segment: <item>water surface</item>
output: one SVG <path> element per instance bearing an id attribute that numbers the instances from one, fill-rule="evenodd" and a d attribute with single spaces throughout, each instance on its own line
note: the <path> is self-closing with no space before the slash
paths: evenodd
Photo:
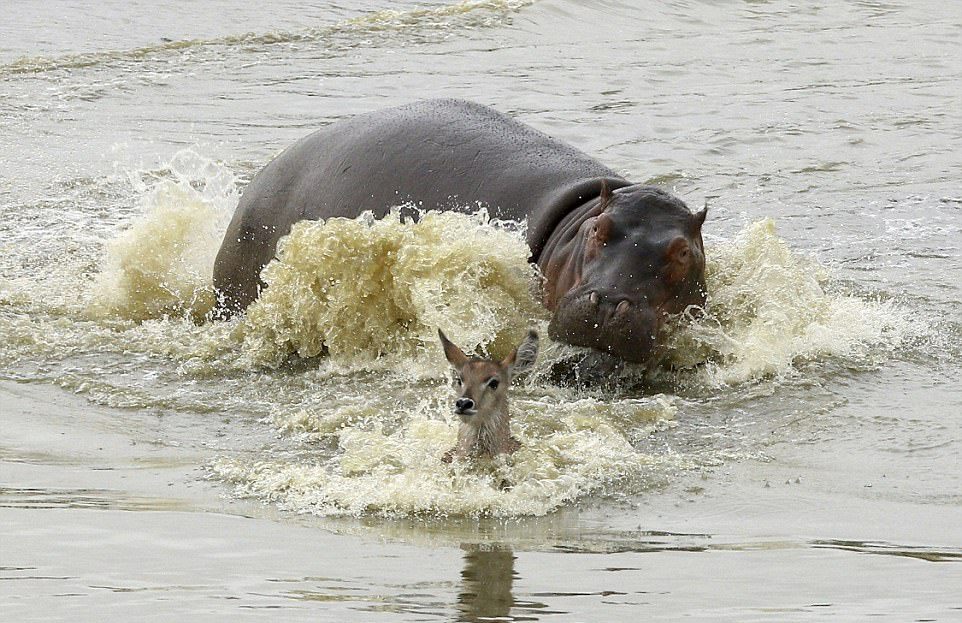
<path id="1" fill-rule="evenodd" d="M 371 620 L 596 620 L 663 619 L 791 621 L 816 619 L 956 620 L 960 615 L 962 380 L 962 232 L 959 8 L 935 2 L 574 2 L 566 1 L 270 3 L 268 7 L 220 2 L 14 3 L 0 29 L 0 303 L 0 605 L 16 620 L 131 618 Z M 576 362 L 581 354 L 549 343 L 537 371 L 511 397 L 523 450 L 511 460 L 452 469 L 436 461 L 455 435 L 444 361 L 431 336 L 437 325 L 464 344 L 500 352 L 544 317 L 531 297 L 519 225 L 488 223 L 483 215 L 412 223 L 343 222 L 302 228 L 273 269 L 273 298 L 232 323 L 197 324 L 210 302 L 208 268 L 245 182 L 276 153 L 313 129 L 360 112 L 440 95 L 487 103 L 592 154 L 634 181 L 662 184 L 696 207 L 708 201 L 709 316 L 672 334 L 674 370 L 643 378 L 628 372 L 614 387 L 560 383 L 552 370 Z M 305 278 L 322 281 L 330 295 L 321 302 L 299 286 Z M 363 268 L 390 261 L 395 281 Z"/>

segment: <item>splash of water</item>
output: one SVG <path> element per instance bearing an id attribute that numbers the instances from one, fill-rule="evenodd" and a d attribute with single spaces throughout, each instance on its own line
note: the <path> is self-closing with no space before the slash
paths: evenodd
<path id="1" fill-rule="evenodd" d="M 229 348 L 242 353 L 236 363 L 246 368 L 275 367 L 291 357 L 312 358 L 326 352 L 338 365 L 416 370 L 423 376 L 437 375 L 445 364 L 433 347 L 438 326 L 465 348 L 504 356 L 532 324 L 543 323 L 547 315 L 533 295 L 537 272 L 527 263 L 528 250 L 520 231 L 487 221 L 486 214 L 425 213 L 418 221 L 402 219 L 396 211 L 384 219 L 361 218 L 298 223 L 279 246 L 278 256 L 261 275 L 269 286 L 229 335 L 233 343 L 184 356 L 209 358 Z M 668 336 L 669 362 L 676 368 L 695 370 L 695 382 L 707 386 L 743 383 L 789 372 L 797 363 L 823 357 L 861 361 L 873 353 L 888 352 L 925 329 L 897 305 L 832 291 L 828 272 L 814 260 L 793 252 L 777 234 L 772 220 L 749 224 L 734 240 L 709 246 L 706 276 L 709 293 L 708 312 L 698 319 L 677 323 Z M 140 321 L 177 315 L 203 316 L 213 301 L 210 278 L 214 256 L 236 200 L 236 179 L 227 170 L 188 152 L 178 156 L 168 165 L 172 174 L 144 191 L 144 216 L 109 244 L 106 264 L 94 283 L 90 313 L 99 318 L 121 317 Z M 552 366 L 574 365 L 585 358 L 585 350 L 546 342 L 543 349 Z M 546 365 L 535 372 L 546 380 Z M 637 373 L 629 366 L 623 375 Z"/>
<path id="2" fill-rule="evenodd" d="M 143 188 L 143 215 L 112 243 L 101 274 L 87 284 L 91 301 L 84 314 L 43 315 L 28 291 L 7 283 L 0 292 L 1 358 L 11 362 L 28 354 L 47 366 L 53 357 L 96 357 L 98 367 L 68 366 L 54 381 L 109 404 L 219 412 L 256 402 L 258 415 L 274 409 L 269 423 L 292 450 L 220 458 L 211 473 L 235 485 L 239 493 L 274 501 L 291 511 L 336 514 L 539 516 L 589 495 L 644 491 L 703 456 L 652 455 L 639 450 L 650 433 L 685 415 L 684 400 L 668 397 L 639 398 L 556 387 L 547 371 L 585 353 L 544 339 L 542 360 L 525 385 L 512 391 L 513 431 L 525 446 L 512 457 L 446 466 L 438 458 L 454 444 L 456 423 L 449 413 L 450 390 L 436 383 L 448 371 L 434 332 L 439 326 L 461 345 L 503 356 L 544 313 L 530 287 L 536 278 L 521 231 L 487 221 L 483 214 L 426 213 L 416 223 L 394 214 L 380 221 L 366 217 L 297 224 L 263 275 L 269 287 L 245 315 L 229 323 L 196 324 L 184 316 L 202 314 L 211 302 L 210 266 L 236 199 L 236 181 L 230 172 L 199 157 L 184 154 Z M 671 362 L 683 370 L 674 379 L 712 392 L 718 385 L 754 382 L 792 372 L 800 362 L 833 358 L 858 366 L 896 348 L 920 329 L 899 306 L 837 292 L 826 271 L 812 259 L 793 253 L 768 220 L 749 225 L 734 239 L 708 248 L 709 311 L 670 334 Z M 155 385 L 128 353 L 151 354 L 160 379 Z M 314 357 L 313 363 L 296 374 L 269 369 L 287 360 Z M 129 375 L 145 377 L 134 385 Z"/>
<path id="3" fill-rule="evenodd" d="M 774 221 L 767 219 L 749 225 L 732 241 L 709 248 L 706 275 L 709 297 L 706 314 L 670 334 L 669 345 L 673 365 L 687 368 L 698 367 L 697 382 L 709 386 L 736 384 L 789 372 L 796 363 L 823 358 L 836 358 L 859 363 L 874 353 L 890 352 L 912 337 L 925 333 L 925 326 L 893 302 L 874 301 L 831 290 L 829 272 L 813 259 L 793 252 L 777 234 Z"/>
<path id="4" fill-rule="evenodd" d="M 397 211 L 378 221 L 367 215 L 358 218 L 298 223 L 279 245 L 278 256 L 261 273 L 268 287 L 247 310 L 244 326 L 244 349 L 255 363 L 277 365 L 292 355 L 312 358 L 324 351 L 341 362 L 387 359 L 392 365 L 419 357 L 427 343 L 433 345 L 440 327 L 469 349 L 493 350 L 503 356 L 544 313 L 530 291 L 537 272 L 527 263 L 528 248 L 521 233 L 490 224 L 484 211 L 474 215 L 428 212 L 416 220 L 403 220 Z"/>
<path id="5" fill-rule="evenodd" d="M 108 243 L 104 265 L 93 285 L 87 312 L 95 318 L 118 317 L 135 320 L 187 315 L 201 319 L 215 303 L 211 279 L 214 259 L 237 200 L 236 179 L 228 169 L 189 151 L 181 151 L 170 161 L 168 174 L 145 192 L 141 216 L 129 228 Z"/>
<path id="6" fill-rule="evenodd" d="M 328 460 L 268 461 L 249 463 L 225 458 L 214 463 L 211 470 L 218 477 L 234 484 L 239 494 L 272 500 L 288 510 L 326 515 L 358 515 L 368 513 L 387 515 L 500 516 L 543 515 L 582 497 L 617 486 L 637 491 L 652 485 L 646 475 L 668 461 L 678 469 L 685 461 L 677 457 L 660 457 L 636 452 L 630 442 L 636 436 L 645 435 L 674 416 L 676 407 L 668 396 L 610 402 L 589 398 L 567 400 L 527 391 L 527 398 L 513 400 L 514 432 L 523 445 L 514 455 L 447 465 L 440 461 L 441 454 L 455 444 L 456 425 L 452 418 L 445 418 L 442 405 L 448 389 L 434 389 L 434 395 L 391 415 L 401 422 L 396 428 L 387 427 L 372 404 L 328 408 L 310 413 L 300 411 L 274 418 L 279 427 L 288 430 L 307 430 L 320 437 L 333 437 L 339 450 Z"/>
<path id="7" fill-rule="evenodd" d="M 463 346 L 503 356 L 531 324 L 543 323 L 545 315 L 532 293 L 537 273 L 527 264 L 527 248 L 520 232 L 488 222 L 484 214 L 426 213 L 416 223 L 393 213 L 383 220 L 362 218 L 299 223 L 279 245 L 278 258 L 265 268 L 263 276 L 269 287 L 233 330 L 216 332 L 220 345 L 204 340 L 204 352 L 189 348 L 178 356 L 211 360 L 231 349 L 240 353 L 233 363 L 244 368 L 274 367 L 291 357 L 310 358 L 326 352 L 336 365 L 418 370 L 421 376 L 438 375 L 445 364 L 433 347 L 438 326 Z M 797 363 L 820 358 L 842 358 L 856 363 L 881 352 L 889 352 L 925 329 L 894 303 L 869 300 L 831 290 L 828 272 L 812 259 L 792 252 L 769 220 L 748 225 L 735 239 L 708 248 L 707 279 L 710 299 L 706 315 L 680 324 L 668 336 L 669 361 L 674 367 L 690 370 L 687 381 L 710 387 L 747 382 L 790 372 Z M 96 318 L 120 317 L 141 321 L 177 315 L 202 316 L 213 301 L 210 278 L 213 259 L 237 196 L 235 178 L 227 171 L 188 152 L 169 163 L 172 174 L 144 191 L 144 216 L 109 244 L 108 260 L 93 286 L 89 313 Z M 585 359 L 585 351 L 545 341 L 543 358 L 553 366 L 574 366 Z M 545 364 L 535 372 L 543 381 L 549 378 Z M 625 380 L 638 372 L 629 367 L 621 373 Z"/>

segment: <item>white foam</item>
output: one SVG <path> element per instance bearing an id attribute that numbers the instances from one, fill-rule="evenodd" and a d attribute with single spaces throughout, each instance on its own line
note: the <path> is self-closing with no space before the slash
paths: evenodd
<path id="1" fill-rule="evenodd" d="M 659 422 L 672 418 L 676 409 L 672 399 L 665 396 L 609 402 L 588 398 L 569 400 L 533 395 L 513 399 L 514 432 L 523 447 L 510 457 L 502 455 L 493 460 L 475 460 L 447 465 L 439 457 L 455 443 L 457 421 L 444 409 L 450 390 L 440 389 L 430 398 L 401 408 L 388 419 L 398 418 L 400 425 L 392 429 L 373 412 L 355 404 L 312 413 L 300 410 L 276 420 L 282 430 L 307 427 L 319 435 L 335 437 L 339 449 L 332 458 L 321 460 L 247 462 L 222 458 L 211 467 L 217 476 L 233 483 L 240 494 L 273 500 L 288 510 L 326 515 L 358 515 L 366 513 L 389 515 L 480 515 L 501 516 L 542 515 L 592 493 L 606 492 L 613 486 L 630 489 L 644 487 L 645 473 L 669 459 L 636 452 L 630 438 L 651 431 Z"/>
<path id="2" fill-rule="evenodd" d="M 169 173 L 151 186 L 143 188 L 141 215 L 129 228 L 108 243 L 103 267 L 91 290 L 89 313 L 96 317 L 121 317 L 136 320 L 185 315 L 200 319 L 215 303 L 211 280 L 214 259 L 237 200 L 235 177 L 228 169 L 190 151 L 181 151 L 169 163 Z"/>
<path id="3" fill-rule="evenodd" d="M 832 289 L 828 272 L 814 260 L 791 251 L 785 241 L 778 236 L 772 219 L 749 224 L 733 241 L 708 248 L 707 282 L 709 297 L 706 314 L 695 322 L 686 323 L 670 337 L 674 363 L 683 367 L 699 365 L 698 382 L 710 385 L 736 384 L 789 372 L 799 362 L 821 358 L 841 358 L 857 362 L 873 353 L 890 351 L 911 337 L 924 333 L 926 327 L 892 302 L 867 300 Z"/>

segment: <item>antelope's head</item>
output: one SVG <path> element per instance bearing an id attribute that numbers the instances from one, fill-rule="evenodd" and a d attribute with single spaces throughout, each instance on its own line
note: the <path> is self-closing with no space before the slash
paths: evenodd
<path id="1" fill-rule="evenodd" d="M 523 341 L 503 361 L 473 356 L 468 356 L 439 330 L 439 336 L 448 362 L 455 368 L 455 384 L 458 394 L 454 407 L 455 413 L 466 423 L 482 422 L 493 417 L 506 413 L 507 405 L 507 390 L 512 380 L 532 367 L 536 359 L 539 346 L 539 337 L 537 331 L 531 330 Z"/>

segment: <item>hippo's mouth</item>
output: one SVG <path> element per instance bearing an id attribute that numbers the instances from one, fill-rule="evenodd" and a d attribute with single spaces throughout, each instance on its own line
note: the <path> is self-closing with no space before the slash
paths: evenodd
<path id="1" fill-rule="evenodd" d="M 662 323 L 662 316 L 646 305 L 635 305 L 623 300 L 616 302 L 589 292 L 564 297 L 559 303 L 549 326 L 549 334 L 553 339 L 576 346 L 587 347 L 632 363 L 648 364 L 654 356 Z"/>

